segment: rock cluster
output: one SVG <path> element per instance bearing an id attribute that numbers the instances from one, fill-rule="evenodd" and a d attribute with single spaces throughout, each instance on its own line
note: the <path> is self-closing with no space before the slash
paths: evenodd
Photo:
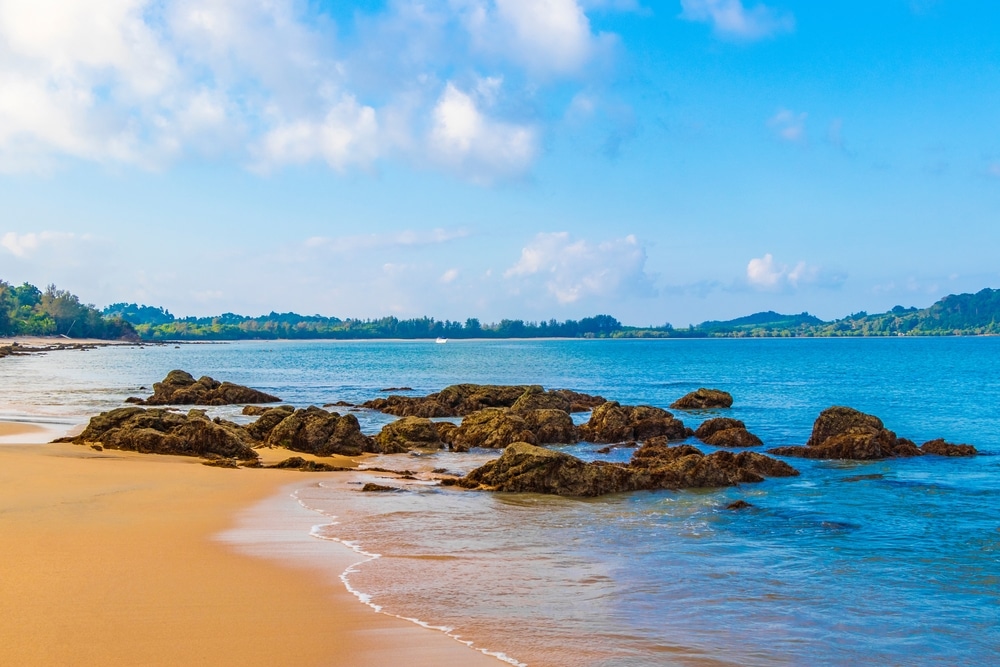
<path id="1" fill-rule="evenodd" d="M 438 449 L 447 446 L 438 428 L 438 424 L 426 418 L 410 416 L 402 418 L 385 426 L 375 438 L 375 442 L 382 453 L 397 453 L 406 452 L 415 448 L 427 448 Z"/>
<path id="2" fill-rule="evenodd" d="M 129 398 L 128 402 L 140 405 L 160 406 L 165 405 L 194 405 L 213 406 L 250 403 L 273 403 L 280 402 L 279 398 L 251 388 L 227 382 L 219 382 L 205 375 L 196 381 L 191 374 L 181 370 L 174 370 L 169 372 L 164 380 L 153 385 L 153 395 L 145 400 L 140 398 Z"/>
<path id="3" fill-rule="evenodd" d="M 822 459 L 872 460 L 893 457 L 910 457 L 931 454 L 950 456 L 973 456 L 978 452 L 970 445 L 954 445 L 940 439 L 927 442 L 919 448 L 910 440 L 897 437 L 894 432 L 886 428 L 879 418 L 848 407 L 836 406 L 824 410 L 814 423 L 812 433 L 806 445 L 774 448 L 769 453 L 781 456 Z"/>
<path id="4" fill-rule="evenodd" d="M 545 391 L 542 387 L 535 385 L 493 385 L 460 384 L 447 387 L 439 392 L 422 397 L 395 395 L 363 402 L 363 407 L 398 416 L 439 417 L 455 417 L 464 416 L 488 408 L 514 408 L 520 399 L 525 398 L 516 409 L 552 408 L 572 412 L 585 411 L 604 402 L 603 398 L 566 390 Z"/>
<path id="5" fill-rule="evenodd" d="M 672 409 L 693 410 L 697 410 L 723 408 L 727 408 L 731 407 L 733 403 L 733 396 L 727 392 L 715 389 L 704 388 L 700 388 L 695 391 L 687 394 L 670 405 Z"/>
<path id="6" fill-rule="evenodd" d="M 186 415 L 159 408 L 149 409 L 127 407 L 106 412 L 92 418 L 84 431 L 70 441 L 79 444 L 99 443 L 105 448 L 150 453 L 208 457 L 215 456 L 240 460 L 254 460 L 259 457 L 253 448 L 253 440 L 241 426 L 220 419 L 210 420 L 202 410 L 191 410 Z"/>
<path id="7" fill-rule="evenodd" d="M 446 435 L 447 441 L 455 450 L 464 451 L 474 447 L 501 449 L 515 442 L 527 442 L 531 444 L 572 444 L 578 441 L 576 429 L 568 412 L 562 410 L 545 408 L 516 411 L 512 409 L 496 408 L 488 408 L 465 416 L 459 426 Z"/>
<path id="8" fill-rule="evenodd" d="M 587 497 L 629 491 L 642 490 L 732 486 L 742 483 L 762 481 L 767 476 L 793 476 L 799 473 L 783 462 L 760 454 L 744 452 L 737 455 L 723 451 L 706 456 L 699 450 L 688 445 L 669 447 L 663 437 L 651 440 L 637 450 L 629 464 L 599 462 L 585 462 L 575 457 L 522 442 L 511 444 L 499 458 L 472 471 L 464 477 L 451 483 L 464 487 L 491 491 L 528 492 Z"/>
<path id="9" fill-rule="evenodd" d="M 374 453 L 380 451 L 374 440 L 361 432 L 357 418 L 351 414 L 343 415 L 312 406 L 308 408 L 296 410 L 283 418 L 266 434 L 265 445 L 272 447 L 279 447 L 320 456 L 327 456 L 335 454 L 353 456 L 368 452 Z M 265 414 L 259 419 L 263 419 L 269 415 Z"/>

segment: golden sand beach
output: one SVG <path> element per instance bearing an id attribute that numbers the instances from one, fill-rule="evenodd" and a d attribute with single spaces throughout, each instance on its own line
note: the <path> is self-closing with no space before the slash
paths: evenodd
<path id="1" fill-rule="evenodd" d="M 215 537 L 233 526 L 240 511 L 321 474 L 268 470 L 209 468 L 190 458 L 102 451 L 66 444 L 0 446 L 0 665 L 265 665 L 398 666 L 495 665 L 500 663 L 441 634 L 377 612 L 359 602 L 329 572 L 345 568 L 358 559 L 347 547 L 330 542 L 324 570 L 239 553 Z M 33 424 L 0 424 L 0 434 L 11 435 L 33 430 Z"/>

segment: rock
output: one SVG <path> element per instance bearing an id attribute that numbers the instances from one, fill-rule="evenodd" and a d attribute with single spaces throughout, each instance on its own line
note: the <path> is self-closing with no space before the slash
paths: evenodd
<path id="1" fill-rule="evenodd" d="M 145 399 L 138 397 L 128 397 L 123 401 L 128 404 L 141 405 L 145 404 Z"/>
<path id="2" fill-rule="evenodd" d="M 413 391 L 412 387 L 403 386 L 401 387 L 392 387 L 379 389 L 379 392 L 384 392 L 384 393 L 396 391 Z"/>
<path id="3" fill-rule="evenodd" d="M 446 443 L 440 437 L 436 423 L 427 418 L 415 417 L 404 417 L 385 426 L 379 434 L 375 436 L 375 441 L 382 453 L 397 453 L 406 452 L 414 448 L 432 448 L 437 449 L 445 447 Z"/>
<path id="4" fill-rule="evenodd" d="M 556 390 L 550 390 L 548 393 L 564 397 L 570 401 L 570 413 L 586 412 L 606 402 L 606 399 L 600 396 L 582 393 L 567 389 L 558 389 Z"/>
<path id="5" fill-rule="evenodd" d="M 732 486 L 746 482 L 760 482 L 767 476 L 793 476 L 799 473 L 783 462 L 756 453 L 744 452 L 737 455 L 723 451 L 706 456 L 691 445 L 667 446 L 665 437 L 652 439 L 636 451 L 628 465 L 597 461 L 588 463 L 567 454 L 546 449 L 524 442 L 511 443 L 499 458 L 472 471 L 464 477 L 450 484 L 491 491 L 548 493 L 569 496 L 591 496 L 646 489 L 674 489 L 700 487 Z"/>
<path id="6" fill-rule="evenodd" d="M 398 488 L 374 483 L 366 483 L 361 489 L 362 492 L 398 492 L 402 490 Z"/>
<path id="7" fill-rule="evenodd" d="M 572 444 L 578 441 L 577 429 L 568 412 L 557 409 L 532 409 L 521 412 L 528 429 L 534 436 L 535 442 L 539 444 Z"/>
<path id="8" fill-rule="evenodd" d="M 517 442 L 510 445 L 499 458 L 472 471 L 458 482 L 461 486 L 486 490 L 512 492 L 528 492 L 587 497 L 635 489 L 633 473 L 622 465 L 588 463 L 567 454 L 546 449 L 524 442 Z"/>
<path id="9" fill-rule="evenodd" d="M 185 415 L 162 409 L 145 409 L 137 407 L 126 407 L 99 414 L 91 419 L 88 425 L 73 441 L 78 444 L 100 443 L 104 448 L 159 454 L 169 454 L 206 457 L 211 455 L 242 460 L 252 460 L 258 457 L 252 446 L 252 440 L 242 428 L 228 422 L 213 422 L 201 410 L 191 410 Z"/>
<path id="10" fill-rule="evenodd" d="M 732 396 L 727 392 L 715 389 L 700 388 L 695 391 L 687 394 L 670 405 L 672 409 L 697 410 L 720 408 L 728 408 L 732 406 L 733 400 Z"/>
<path id="11" fill-rule="evenodd" d="M 731 510 L 740 510 L 754 507 L 752 504 L 744 500 L 740 499 L 732 502 L 726 505 L 724 509 Z"/>
<path id="12" fill-rule="evenodd" d="M 744 428 L 732 428 L 717 431 L 701 440 L 706 444 L 718 447 L 736 448 L 761 446 L 763 443 L 757 436 L 751 433 Z"/>
<path id="13" fill-rule="evenodd" d="M 504 448 L 515 442 L 528 442 L 535 445 L 537 441 L 523 417 L 501 408 L 492 408 L 478 411 L 463 418 L 461 425 L 450 434 L 452 446 L 457 451 L 466 451 L 470 448 L 478 447 L 499 449 Z"/>
<path id="14" fill-rule="evenodd" d="M 572 405 L 570 399 L 562 395 L 545 391 L 541 386 L 535 385 L 528 387 L 524 392 L 511 406 L 512 413 L 525 413 L 533 410 L 546 409 L 557 410 L 569 413 Z"/>
<path id="15" fill-rule="evenodd" d="M 228 458 L 216 458 L 212 459 L 207 459 L 202 461 L 202 465 L 213 467 L 236 469 L 240 467 L 239 463 L 236 459 Z"/>
<path id="16" fill-rule="evenodd" d="M 145 400 L 144 405 L 208 405 L 212 406 L 247 403 L 273 403 L 280 402 L 279 398 L 257 390 L 227 382 L 219 382 L 207 376 L 195 380 L 189 373 L 179 370 L 174 370 L 169 372 L 164 380 L 153 385 L 153 396 Z"/>
<path id="17" fill-rule="evenodd" d="M 308 408 L 297 410 L 286 417 L 270 431 L 265 444 L 274 447 L 280 447 L 321 456 L 328 456 L 334 454 L 353 456 L 366 452 L 378 452 L 377 447 L 372 439 L 362 434 L 356 417 L 350 414 L 342 416 L 335 412 L 328 412 L 313 405 Z"/>
<path id="18" fill-rule="evenodd" d="M 518 407 L 518 411 L 543 408 L 550 409 L 564 409 L 568 411 L 581 411 L 589 409 L 588 405 L 595 404 L 604 399 L 566 390 L 544 391 L 540 386 L 459 384 L 447 387 L 439 392 L 420 397 L 394 395 L 365 402 L 363 407 L 399 416 L 440 417 L 453 417 L 464 416 L 488 408 L 511 408 L 527 393 L 525 401 Z"/>
<path id="19" fill-rule="evenodd" d="M 674 440 L 687 438 L 687 431 L 681 421 L 676 419 L 668 411 L 649 406 L 621 406 L 618 402 L 610 401 L 602 404 L 594 409 L 588 422 L 578 427 L 580 440 L 597 443 L 614 443 L 632 440 L 644 440 L 659 436 L 665 436 Z"/>
<path id="20" fill-rule="evenodd" d="M 719 431 L 731 429 L 747 429 L 743 421 L 726 417 L 710 418 L 702 423 L 695 431 L 694 436 L 703 441 L 708 437 Z"/>
<path id="21" fill-rule="evenodd" d="M 294 409 L 290 406 L 277 406 L 279 407 L 266 408 L 258 412 L 259 416 L 257 420 L 249 424 L 245 427 L 246 431 L 256 440 L 262 442 L 266 441 L 272 430 L 286 418 L 294 413 Z M 246 406 L 256 408 L 259 406 Z M 247 414 L 245 408 L 243 414 Z"/>
<path id="22" fill-rule="evenodd" d="M 90 446 L 90 448 L 96 451 L 103 451 L 103 446 L 99 444 L 93 443 Z"/>
<path id="23" fill-rule="evenodd" d="M 285 410 L 289 412 L 294 411 L 294 407 L 290 405 L 275 406 L 267 405 L 245 405 L 240 414 L 247 416 L 260 416 L 272 410 Z"/>
<path id="24" fill-rule="evenodd" d="M 978 454 L 977 450 L 974 446 L 966 444 L 956 444 L 948 443 L 943 439 L 940 438 L 926 442 L 919 448 L 922 453 L 953 457 L 960 456 L 975 456 Z"/>
<path id="25" fill-rule="evenodd" d="M 339 467 L 324 463 L 306 459 L 297 456 L 285 459 L 278 463 L 266 466 L 265 467 L 273 469 L 290 469 L 308 472 L 328 472 L 350 470 L 352 468 Z"/>

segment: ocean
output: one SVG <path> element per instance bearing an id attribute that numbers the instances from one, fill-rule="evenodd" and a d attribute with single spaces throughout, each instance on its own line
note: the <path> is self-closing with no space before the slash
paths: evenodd
<path id="1" fill-rule="evenodd" d="M 594 667 L 664 665 L 919 665 L 1000 664 L 1000 368 L 999 338 L 450 341 L 274 342 L 107 348 L 0 360 L 0 418 L 39 421 L 66 430 L 146 389 L 174 368 L 261 388 L 297 406 L 372 399 L 385 387 L 410 386 L 418 396 L 454 383 L 533 384 L 599 394 L 610 400 L 664 407 L 695 387 L 715 387 L 733 393 L 734 407 L 714 413 L 673 412 L 690 427 L 720 413 L 740 419 L 769 446 L 804 444 L 821 409 L 842 404 L 878 415 L 890 429 L 919 443 L 936 437 L 977 446 L 982 455 L 972 458 L 925 457 L 864 463 L 788 460 L 802 475 L 728 489 L 644 492 L 582 500 L 534 495 L 487 494 L 442 487 L 417 479 L 401 493 L 361 494 L 358 483 L 379 480 L 379 473 L 365 472 L 298 484 L 287 503 L 315 513 L 310 539 L 337 540 L 359 551 L 359 564 L 346 573 L 334 572 L 362 601 L 394 615 L 418 620 L 515 664 Z M 368 464 L 422 473 L 437 468 L 466 472 L 499 452 L 380 456 Z M 598 454 L 596 445 L 584 443 L 559 448 L 586 459 L 627 460 L 630 449 Z M 394 417 L 364 411 L 356 413 L 365 431 L 373 434 Z M 239 408 L 225 407 L 210 412 L 240 421 Z M 724 510 L 736 498 L 753 503 L 747 511 Z"/>

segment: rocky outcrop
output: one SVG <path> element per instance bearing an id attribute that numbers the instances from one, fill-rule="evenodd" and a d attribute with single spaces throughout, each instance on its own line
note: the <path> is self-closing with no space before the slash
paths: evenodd
<path id="1" fill-rule="evenodd" d="M 504 448 L 515 442 L 527 442 L 531 444 L 571 444 L 577 442 L 577 432 L 569 413 L 555 409 L 533 409 L 515 413 L 512 409 L 492 408 L 478 411 L 464 417 L 460 425 L 444 437 L 455 450 L 466 451 L 471 448 L 488 448 L 497 449 Z"/>
<path id="2" fill-rule="evenodd" d="M 291 406 L 279 406 L 271 408 L 265 408 L 262 412 L 258 412 L 259 416 L 257 420 L 245 426 L 245 430 L 257 441 L 262 442 L 266 441 L 272 430 L 286 418 L 295 412 Z M 244 414 L 248 414 L 246 409 L 243 410 Z M 258 406 L 247 406 L 256 408 Z"/>
<path id="3" fill-rule="evenodd" d="M 697 410 L 721 408 L 728 408 L 732 406 L 733 400 L 732 395 L 727 392 L 715 389 L 700 388 L 695 391 L 687 394 L 670 405 L 672 409 L 693 410 Z"/>
<path id="4" fill-rule="evenodd" d="M 295 456 L 283 460 L 277 463 L 263 467 L 275 469 L 286 469 L 297 470 L 305 472 L 328 472 L 353 470 L 353 468 L 342 467 L 305 459 L 301 457 Z"/>
<path id="5" fill-rule="evenodd" d="M 950 452 L 963 456 L 975 455 L 976 449 L 970 446 L 947 445 L 943 440 L 931 441 L 918 449 L 911 440 L 897 437 L 894 432 L 886 428 L 879 418 L 848 407 L 836 406 L 824 410 L 815 421 L 811 436 L 804 447 L 795 446 L 774 448 L 767 452 L 775 455 L 819 459 L 877 460 L 892 457 L 906 457 L 919 456 L 927 453 Z"/>
<path id="6" fill-rule="evenodd" d="M 633 440 L 640 441 L 659 436 L 664 436 L 672 440 L 684 439 L 690 434 L 681 421 L 675 418 L 668 411 L 650 406 L 623 406 L 613 400 L 602 404 L 594 409 L 587 423 L 581 425 L 578 429 L 580 439 L 588 442 L 601 443 L 615 443 Z"/>
<path id="7" fill-rule="evenodd" d="M 453 417 L 464 416 L 488 408 L 513 408 L 520 398 L 526 397 L 517 408 L 519 412 L 541 408 L 571 411 L 585 411 L 604 399 L 566 390 L 546 391 L 538 385 L 493 385 L 460 384 L 447 387 L 439 392 L 420 397 L 393 395 L 364 402 L 363 407 L 399 416 L 438 417 Z"/>
<path id="8" fill-rule="evenodd" d="M 762 481 L 767 476 L 791 476 L 799 473 L 783 462 L 763 455 L 747 452 L 736 455 L 723 451 L 707 455 L 688 445 L 668 447 L 665 438 L 657 438 L 639 448 L 628 465 L 597 461 L 588 463 L 567 454 L 546 449 L 524 442 L 518 442 L 509 446 L 499 458 L 472 471 L 461 479 L 449 482 L 463 487 L 492 491 L 545 493 L 569 496 L 592 496 L 639 490 L 732 486 L 742 483 Z"/>
<path id="9" fill-rule="evenodd" d="M 280 421 L 268 434 L 266 444 L 272 447 L 280 447 L 321 456 L 327 456 L 335 454 L 353 456 L 368 452 L 377 452 L 378 448 L 372 438 L 362 434 L 357 418 L 352 414 L 342 415 L 312 406 L 308 408 L 297 410 Z"/>
<path id="10" fill-rule="evenodd" d="M 92 418 L 86 428 L 71 441 L 78 444 L 98 443 L 105 448 L 149 453 L 251 460 L 257 459 L 257 453 L 251 448 L 252 440 L 241 427 L 230 422 L 209 419 L 203 411 L 193 410 L 183 414 L 163 409 L 145 409 L 137 407 L 126 407 L 102 413 Z"/>
<path id="11" fill-rule="evenodd" d="M 429 419 L 418 417 L 405 417 L 386 425 L 374 439 L 381 453 L 397 453 L 406 452 L 415 448 L 429 448 L 438 449 L 446 446 L 438 431 L 437 424 Z"/>
<path id="12" fill-rule="evenodd" d="M 213 406 L 250 403 L 273 403 L 280 402 L 279 398 L 251 388 L 226 382 L 219 382 L 205 375 L 196 381 L 193 376 L 183 370 L 174 370 L 169 372 L 164 380 L 153 385 L 153 395 L 147 399 L 130 398 L 128 402 L 150 406 L 171 405 L 194 405 Z"/>
<path id="13" fill-rule="evenodd" d="M 759 438 L 748 431 L 742 421 L 730 418 L 714 418 L 706 421 L 695 431 L 694 435 L 708 445 L 719 447 L 748 447 L 759 446 L 763 444 Z"/>
<path id="14" fill-rule="evenodd" d="M 972 456 L 977 455 L 977 450 L 974 446 L 966 444 L 954 444 L 946 442 L 944 439 L 936 439 L 924 443 L 919 448 L 922 453 L 943 456 L 955 457 Z"/>

